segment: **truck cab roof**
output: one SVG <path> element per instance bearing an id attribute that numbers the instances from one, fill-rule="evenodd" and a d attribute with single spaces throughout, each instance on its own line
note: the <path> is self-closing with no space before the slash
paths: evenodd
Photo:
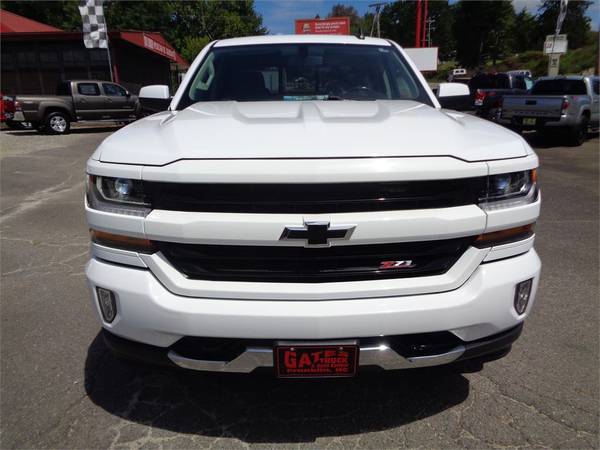
<path id="1" fill-rule="evenodd" d="M 259 36 L 232 38 L 216 41 L 214 47 L 240 46 L 244 45 L 289 44 L 307 43 L 318 44 L 345 44 L 364 45 L 387 46 L 391 46 L 390 42 L 384 39 L 368 37 L 361 38 L 357 36 L 349 35 L 318 35 L 310 34 L 300 35 L 287 35 Z"/>
<path id="2" fill-rule="evenodd" d="M 544 76 L 537 79 L 536 81 L 551 80 L 569 80 L 580 81 L 585 79 L 588 78 L 595 80 L 595 79 L 599 79 L 600 77 L 596 76 L 574 75 L 559 75 L 557 76 Z"/>

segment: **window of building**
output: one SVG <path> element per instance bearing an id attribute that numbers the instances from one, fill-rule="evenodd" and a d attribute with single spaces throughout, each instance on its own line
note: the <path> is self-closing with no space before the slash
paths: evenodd
<path id="1" fill-rule="evenodd" d="M 90 49 L 89 52 L 88 50 L 91 64 L 95 65 L 99 65 L 108 64 L 108 59 L 107 50 L 105 49 Z"/>
<path id="2" fill-rule="evenodd" d="M 11 53 L 4 51 L 1 54 L 1 66 L 3 70 L 14 69 L 14 59 L 12 53 Z"/>
<path id="3" fill-rule="evenodd" d="M 37 66 L 36 61 L 36 53 L 33 51 L 18 51 L 17 54 L 17 60 L 19 68 L 34 68 Z"/>
<path id="4" fill-rule="evenodd" d="M 50 50 L 42 50 L 39 54 L 41 67 L 58 67 L 59 63 L 58 54 L 56 51 Z"/>
<path id="5" fill-rule="evenodd" d="M 84 66 L 86 62 L 85 52 L 81 50 L 63 50 L 63 60 L 65 65 L 74 66 Z"/>

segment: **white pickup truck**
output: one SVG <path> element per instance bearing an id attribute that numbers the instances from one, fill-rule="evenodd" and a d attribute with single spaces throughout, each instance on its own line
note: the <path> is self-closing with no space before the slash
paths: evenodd
<path id="1" fill-rule="evenodd" d="M 353 376 L 366 366 L 400 369 L 439 365 L 471 358 L 495 359 L 507 353 L 530 313 L 539 281 L 540 261 L 532 245 L 541 200 L 537 182 L 538 157 L 518 134 L 476 117 L 442 109 L 440 103 L 468 93 L 465 85 L 441 84 L 436 98 L 419 72 L 399 46 L 388 40 L 342 36 L 299 35 L 240 38 L 211 42 L 196 58 L 176 94 L 171 99 L 166 86 L 145 87 L 140 93 L 143 102 L 168 102 L 167 110 L 139 120 L 108 137 L 88 160 L 85 208 L 92 238 L 91 257 L 86 270 L 92 300 L 108 344 L 116 353 L 141 360 L 204 371 L 247 372 L 265 368 L 280 377 L 320 377 Z"/>

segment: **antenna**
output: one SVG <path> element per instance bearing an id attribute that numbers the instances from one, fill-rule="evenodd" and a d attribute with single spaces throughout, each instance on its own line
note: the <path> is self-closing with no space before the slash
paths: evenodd
<path id="1" fill-rule="evenodd" d="M 377 37 L 381 37 L 380 22 L 381 10 L 382 6 L 386 5 L 388 3 L 386 2 L 380 2 L 378 3 L 371 4 L 370 3 L 369 8 L 375 8 L 375 13 L 371 30 L 370 36 L 373 37 L 374 30 L 376 24 L 377 28 Z"/>

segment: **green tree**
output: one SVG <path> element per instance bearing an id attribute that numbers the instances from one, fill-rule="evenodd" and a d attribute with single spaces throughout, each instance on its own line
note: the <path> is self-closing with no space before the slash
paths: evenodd
<path id="1" fill-rule="evenodd" d="M 455 55 L 456 43 L 453 32 L 454 14 L 454 7 L 449 5 L 447 1 L 429 1 L 428 14 L 429 18 L 433 19 L 431 35 L 431 46 L 439 47 L 438 55 L 439 59 L 444 60 L 450 59 Z"/>
<path id="2" fill-rule="evenodd" d="M 528 11 L 524 8 L 515 16 L 510 34 L 511 38 L 511 51 L 517 53 L 521 53 L 530 50 L 540 50 L 536 45 L 539 34 L 538 24 L 536 17 L 527 12 Z"/>
<path id="3" fill-rule="evenodd" d="M 173 6 L 170 2 L 162 1 L 113 1 L 105 1 L 104 7 L 108 29 L 111 30 L 133 30 L 156 31 L 164 33 L 170 30 L 171 22 L 171 16 L 173 12 Z"/>
<path id="4" fill-rule="evenodd" d="M 194 49 L 199 51 L 198 41 L 190 38 L 201 38 L 208 42 L 214 40 L 242 36 L 266 34 L 268 30 L 262 26 L 262 17 L 255 12 L 253 0 L 227 1 L 223 0 L 217 1 L 201 0 L 189 1 L 174 1 L 168 2 L 172 6 L 171 21 L 171 29 L 165 32 L 166 37 L 179 50 L 186 48 L 187 54 Z"/>
<path id="5" fill-rule="evenodd" d="M 393 40 L 405 47 L 414 47 L 415 43 L 416 2 L 403 0 L 386 5 L 382 10 L 381 21 L 382 37 L 388 38 Z M 435 46 L 439 47 L 439 55 L 440 59 L 447 59 L 453 56 L 455 52 L 455 40 L 453 35 L 454 7 L 449 5 L 448 1 L 430 1 L 428 4 L 428 17 L 433 19 L 431 34 L 431 46 Z"/>
<path id="6" fill-rule="evenodd" d="M 381 12 L 380 22 L 381 26 L 381 36 L 393 40 L 404 47 L 414 47 L 415 39 L 415 31 L 416 1 L 411 1 L 402 0 L 385 5 Z"/>
<path id="7" fill-rule="evenodd" d="M 191 62 L 210 41 L 210 39 L 206 36 L 188 36 L 184 38 L 183 43 L 181 47 L 181 56 L 187 60 Z"/>
<path id="8" fill-rule="evenodd" d="M 590 29 L 591 19 L 585 15 L 589 7 L 594 2 L 585 0 L 580 0 L 576 1 L 569 1 L 567 9 L 567 13 L 562 26 L 561 34 L 567 34 L 569 48 L 574 49 L 584 46 L 588 43 L 587 38 Z M 547 35 L 555 34 L 556 21 L 560 10 L 560 2 L 556 0 L 543 0 L 538 12 L 537 21 L 539 29 L 536 45 L 536 49 L 541 49 L 544 41 Z"/>
<path id="9" fill-rule="evenodd" d="M 491 59 L 495 65 L 497 59 L 510 52 L 510 33 L 515 15 L 511 1 L 496 0 L 482 1 L 469 1 L 461 0 L 457 5 L 454 27 L 454 34 L 456 38 L 457 50 L 457 58 L 461 64 L 470 67 L 483 64 L 486 60 Z"/>
<path id="10" fill-rule="evenodd" d="M 79 2 L 71 0 L 63 0 L 42 2 L 30 0 L 22 0 L 16 1 L 10 0 L 1 2 L 1 8 L 14 13 L 61 29 L 67 31 L 73 31 L 81 29 L 81 17 L 78 8 Z"/>
<path id="11" fill-rule="evenodd" d="M 356 9 L 352 6 L 341 4 L 336 4 L 332 6 L 330 13 L 329 11 L 327 17 L 350 17 L 350 28 L 351 34 L 356 35 L 359 31 L 362 25 L 362 21 Z M 364 27 L 362 32 L 367 33 L 364 29 Z"/>

